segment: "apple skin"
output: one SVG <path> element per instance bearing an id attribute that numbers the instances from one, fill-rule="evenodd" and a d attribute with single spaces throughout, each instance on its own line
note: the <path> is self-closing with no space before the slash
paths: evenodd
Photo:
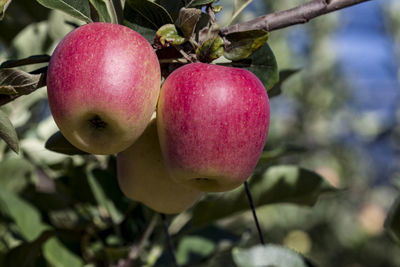
<path id="1" fill-rule="evenodd" d="M 68 34 L 57 46 L 50 60 L 47 76 L 47 86 L 50 109 L 54 119 L 60 130 L 69 142 L 78 148 L 86 152 L 96 154 L 113 154 L 121 151 L 132 145 L 145 129 L 155 109 L 159 93 L 161 77 L 158 59 L 153 49 L 146 39 L 136 32 L 124 26 L 110 23 L 91 23 L 80 27 Z"/>
<path id="2" fill-rule="evenodd" d="M 156 120 L 154 118 L 148 126 L 140 138 L 130 147 L 126 150 L 117 154 L 117 175 L 120 188 L 127 197 L 133 200 L 141 202 L 150 208 L 158 212 L 166 214 L 172 214 L 179 213 L 191 207 L 204 193 L 199 191 L 174 182 L 165 169 L 162 159 L 157 130 Z"/>
<path id="3" fill-rule="evenodd" d="M 243 183 L 251 174 L 255 167 L 262 152 L 268 133 L 270 114 L 270 109 L 268 96 L 262 82 L 252 73 L 243 69 L 200 63 L 191 63 L 179 68 L 169 75 L 162 86 L 157 109 L 157 124 L 163 158 L 168 171 L 176 182 L 207 192 L 219 192 L 231 190 Z"/>

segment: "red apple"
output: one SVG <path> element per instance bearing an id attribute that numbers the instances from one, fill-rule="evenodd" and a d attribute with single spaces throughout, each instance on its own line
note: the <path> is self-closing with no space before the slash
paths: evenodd
<path id="1" fill-rule="evenodd" d="M 240 185 L 249 177 L 256 165 L 264 146 L 268 133 L 270 113 L 269 101 L 265 88 L 259 79 L 252 73 L 244 69 L 234 68 L 201 63 L 193 63 L 181 67 L 168 76 L 161 89 L 157 112 L 157 122 L 161 147 L 165 164 L 171 176 L 175 181 L 200 190 L 212 192 L 228 191 Z"/>
<path id="2" fill-rule="evenodd" d="M 157 132 L 157 128 L 155 118 L 148 126 L 145 131 L 137 141 L 130 147 L 126 150 L 117 154 L 117 175 L 119 184 L 121 189 L 127 197 L 133 200 L 141 202 L 150 208 L 156 211 L 167 214 L 179 213 L 190 207 L 201 197 L 203 193 L 199 191 L 174 182 L 167 172 L 163 163 Z"/>
<path id="3" fill-rule="evenodd" d="M 91 23 L 80 27 L 70 33 L 59 43 L 52 56 L 49 65 L 47 79 L 48 97 L 51 111 L 56 123 L 67 140 L 83 151 L 95 154 L 111 154 L 119 152 L 130 146 L 142 133 L 150 120 L 151 116 L 155 109 L 160 87 L 160 69 L 157 57 L 151 45 L 138 33 L 122 25 L 106 23 Z"/>

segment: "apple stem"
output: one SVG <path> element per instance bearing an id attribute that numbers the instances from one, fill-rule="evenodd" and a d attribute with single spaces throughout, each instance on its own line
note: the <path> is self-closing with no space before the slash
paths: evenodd
<path id="1" fill-rule="evenodd" d="M 160 212 L 162 219 L 163 227 L 167 237 L 168 245 L 172 258 L 174 265 L 174 266 L 178 266 L 176 258 L 175 247 L 171 236 L 168 229 L 168 224 L 167 219 L 165 214 L 161 213 Z"/>
<path id="2" fill-rule="evenodd" d="M 265 243 L 261 229 L 257 216 L 254 203 L 249 186 L 247 181 L 245 181 L 244 184 L 245 190 L 248 198 L 249 204 L 251 208 L 254 220 L 258 233 L 260 239 L 260 243 L 263 245 L 265 245 Z"/>

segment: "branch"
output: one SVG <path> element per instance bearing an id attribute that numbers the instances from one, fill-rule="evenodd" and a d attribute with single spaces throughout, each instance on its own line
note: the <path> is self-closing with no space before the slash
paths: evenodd
<path id="1" fill-rule="evenodd" d="M 283 11 L 271 13 L 254 19 L 249 21 L 222 28 L 221 29 L 221 34 L 226 35 L 235 32 L 241 31 L 256 30 L 256 29 L 268 31 L 272 31 L 284 28 L 292 25 L 305 23 L 314 18 L 334 11 L 371 0 L 312 0 L 312 1 L 291 9 Z"/>
<path id="2" fill-rule="evenodd" d="M 138 243 L 136 243 L 132 246 L 127 259 L 122 261 L 121 261 L 119 266 L 127 267 L 132 265 L 132 261 L 139 257 L 142 252 L 144 248 L 158 221 L 158 214 L 156 213 L 155 212 L 152 218 L 143 235 Z"/>

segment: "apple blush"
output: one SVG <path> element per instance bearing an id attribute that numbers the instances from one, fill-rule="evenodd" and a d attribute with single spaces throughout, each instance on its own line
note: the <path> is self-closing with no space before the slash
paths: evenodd
<path id="1" fill-rule="evenodd" d="M 157 109 L 157 124 L 161 148 L 165 165 L 172 178 L 177 182 L 201 191 L 214 192 L 228 191 L 241 185 L 252 173 L 262 152 L 267 136 L 270 117 L 270 108 L 268 96 L 262 82 L 249 70 L 201 63 L 191 63 L 179 68 L 169 75 L 162 86 Z"/>
<path id="2" fill-rule="evenodd" d="M 138 33 L 124 26 L 110 23 L 90 23 L 76 29 L 67 35 L 57 46 L 50 60 L 47 76 L 47 87 L 50 109 L 57 126 L 68 141 L 78 148 L 86 152 L 96 154 L 112 154 L 122 151 L 134 143 L 144 131 L 155 109 L 159 94 L 161 77 L 159 64 L 156 54 L 148 41 Z"/>

